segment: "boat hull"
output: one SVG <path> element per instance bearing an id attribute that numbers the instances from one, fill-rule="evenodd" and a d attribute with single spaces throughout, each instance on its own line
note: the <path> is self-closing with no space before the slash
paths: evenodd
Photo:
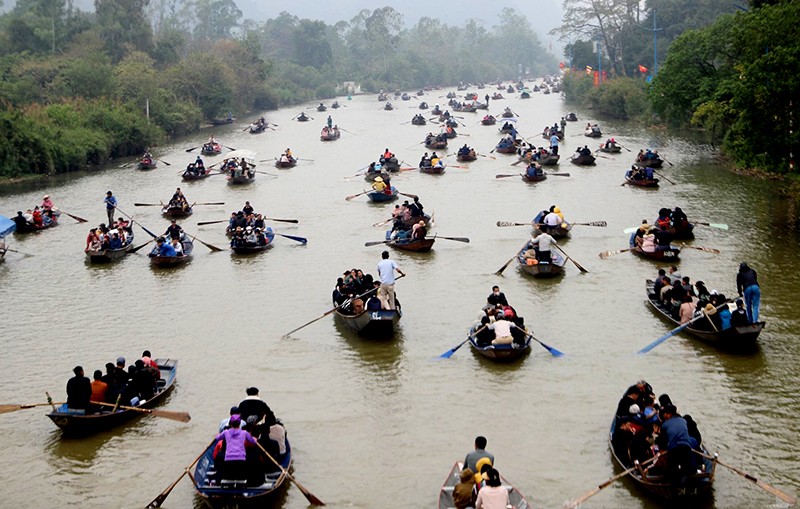
<path id="1" fill-rule="evenodd" d="M 351 330 L 363 337 L 373 339 L 386 339 L 390 338 L 394 335 L 394 331 L 402 315 L 400 308 L 395 310 L 365 311 L 357 315 L 351 315 L 343 314 L 338 310 L 335 312 L 338 319 Z"/>
<path id="2" fill-rule="evenodd" d="M 637 187 L 650 188 L 655 188 L 659 187 L 659 179 L 643 179 L 637 180 L 626 177 L 625 179 L 627 184 Z"/>

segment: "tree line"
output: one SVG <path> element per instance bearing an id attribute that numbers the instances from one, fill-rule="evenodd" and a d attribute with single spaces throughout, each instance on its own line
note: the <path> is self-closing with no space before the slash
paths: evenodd
<path id="1" fill-rule="evenodd" d="M 474 19 L 457 28 L 426 16 L 411 28 L 404 25 L 402 15 L 390 7 L 362 11 L 350 20 L 329 24 L 283 13 L 262 23 L 244 19 L 234 0 L 95 0 L 93 13 L 76 9 L 71 0 L 18 0 L 12 9 L 0 16 L 0 127 L 0 177 L 72 171 L 116 157 L 135 155 L 165 139 L 197 130 L 202 124 L 230 111 L 236 115 L 334 96 L 343 80 L 359 83 L 364 91 L 383 89 L 413 89 L 462 81 L 476 82 L 517 75 L 521 69 L 539 76 L 557 71 L 557 59 L 545 50 L 526 16 L 512 9 L 500 10 L 497 25 L 489 28 Z"/>

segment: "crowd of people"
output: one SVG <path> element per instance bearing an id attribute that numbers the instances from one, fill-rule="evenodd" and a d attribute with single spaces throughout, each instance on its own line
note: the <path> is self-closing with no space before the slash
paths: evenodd
<path id="1" fill-rule="evenodd" d="M 455 509 L 506 509 L 511 507 L 510 502 L 509 491 L 503 486 L 499 472 L 494 466 L 495 460 L 494 456 L 485 449 L 488 443 L 486 438 L 482 436 L 477 436 L 474 443 L 474 450 L 467 453 L 460 476 L 460 482 L 454 486 L 452 496 Z"/>
<path id="2" fill-rule="evenodd" d="M 184 172 L 184 175 L 199 176 L 203 175 L 207 173 L 204 162 L 199 154 L 195 161 L 187 166 Z"/>
<path id="3" fill-rule="evenodd" d="M 335 306 L 340 307 L 340 311 L 345 314 L 357 315 L 365 310 L 372 311 L 380 311 L 382 306 L 377 294 L 380 284 L 380 280 L 375 280 L 371 274 L 366 274 L 360 269 L 353 268 L 349 270 L 344 271 L 343 276 L 338 278 L 334 289 L 332 295 L 333 302 Z"/>
<path id="4" fill-rule="evenodd" d="M 390 232 L 389 239 L 396 240 L 419 240 L 424 239 L 427 234 L 427 228 L 426 217 L 424 213 L 424 208 L 417 195 L 410 204 L 406 199 L 402 205 L 396 205 L 392 213 L 393 226 Z"/>
<path id="5" fill-rule="evenodd" d="M 126 368 L 126 360 L 123 356 L 117 357 L 116 364 L 108 362 L 105 366 L 105 374 L 100 370 L 94 370 L 92 380 L 85 376 L 83 366 L 76 366 L 73 370 L 74 376 L 68 380 L 66 388 L 67 398 L 66 405 L 67 411 L 72 413 L 87 414 L 96 413 L 109 408 L 92 403 L 107 403 L 115 405 L 136 406 L 147 401 L 153 397 L 159 389 L 158 381 L 162 378 L 157 364 L 149 351 L 145 350 L 140 358 Z"/>
<path id="6" fill-rule="evenodd" d="M 654 180 L 654 169 L 650 167 L 646 167 L 640 166 L 634 164 L 625 174 L 626 178 L 638 181 L 645 180 Z"/>
<path id="7" fill-rule="evenodd" d="M 272 233 L 271 227 L 262 227 L 246 226 L 243 228 L 237 226 L 232 232 L 230 245 L 233 247 L 252 247 L 265 246 L 270 243 L 270 239 L 268 235 Z"/>
<path id="8" fill-rule="evenodd" d="M 255 214 L 253 206 L 247 200 L 240 211 L 231 213 L 226 230 L 226 234 L 230 236 L 234 234 L 239 229 L 243 231 L 249 227 L 252 229 L 257 229 L 265 230 L 265 222 L 262 214 Z"/>
<path id="9" fill-rule="evenodd" d="M 660 159 L 657 151 L 653 151 L 649 148 L 640 150 L 636 157 L 636 162 L 646 166 L 649 163 Z"/>
<path id="10" fill-rule="evenodd" d="M 328 127 L 330 126 L 324 126 L 321 131 L 321 137 L 326 138 L 336 138 L 340 137 L 340 129 L 336 126 Z"/>
<path id="11" fill-rule="evenodd" d="M 529 333 L 524 324 L 524 318 L 518 315 L 514 308 L 510 306 L 504 294 L 500 290 L 498 286 L 494 286 L 487 299 L 486 305 L 483 307 L 479 322 L 474 324 L 472 328 L 476 344 L 481 348 L 493 345 L 510 345 L 517 348 L 523 346 Z"/>
<path id="12" fill-rule="evenodd" d="M 687 216 L 679 206 L 671 209 L 664 207 L 659 210 L 658 215 L 653 225 L 649 224 L 647 220 L 643 219 L 641 224 L 636 231 L 631 234 L 630 243 L 631 247 L 640 247 L 642 251 L 649 252 L 661 251 L 675 249 L 670 243 L 674 240 L 676 231 L 682 231 L 691 226 Z"/>
<path id="13" fill-rule="evenodd" d="M 426 136 L 424 142 L 425 146 L 429 146 L 435 143 L 447 143 L 447 138 L 446 133 L 440 133 L 435 135 L 429 132 Z"/>
<path id="14" fill-rule="evenodd" d="M 280 471 L 280 467 L 263 453 L 262 448 L 278 463 L 282 462 L 287 452 L 286 430 L 269 406 L 259 395 L 259 388 L 249 386 L 246 390 L 246 397 L 237 405 L 230 408 L 229 416 L 221 420 L 212 455 L 214 460 L 214 465 L 208 469 L 204 482 L 213 485 L 224 486 L 228 483 L 237 483 L 244 480 L 246 486 L 256 487 L 264 484 L 268 474 Z"/>
<path id="15" fill-rule="evenodd" d="M 419 168 L 431 168 L 442 169 L 446 166 L 444 162 L 434 151 L 429 157 L 426 151 L 421 158 L 419 164 Z"/>
<path id="16" fill-rule="evenodd" d="M 169 210 L 180 210 L 185 212 L 189 210 L 191 207 L 181 189 L 182 188 L 176 188 L 176 190 L 170 199 L 166 208 Z"/>
<path id="17" fill-rule="evenodd" d="M 203 144 L 201 152 L 206 153 L 211 153 L 215 154 L 221 152 L 221 148 L 220 144 L 216 140 L 213 135 L 209 137 L 207 142 Z"/>
<path id="18" fill-rule="evenodd" d="M 246 176 L 251 179 L 255 177 L 255 164 L 249 165 L 244 157 L 238 158 L 233 157 L 225 160 L 222 167 L 222 171 L 226 172 L 230 172 L 231 177 L 239 177 Z"/>
<path id="19" fill-rule="evenodd" d="M 720 331 L 732 327 L 746 325 L 752 321 L 745 308 L 745 302 L 741 299 L 736 299 L 734 311 L 729 310 L 728 297 L 714 289 L 709 291 L 702 280 L 692 284 L 690 276 L 682 276 L 674 264 L 668 270 L 660 268 L 654 282 L 652 297 L 674 320 L 678 320 L 682 325 L 692 321 L 694 329 L 713 331 Z"/>
<path id="20" fill-rule="evenodd" d="M 105 223 L 101 223 L 97 228 L 91 228 L 88 233 L 86 240 L 85 253 L 96 253 L 107 250 L 116 250 L 121 249 L 131 244 L 133 240 L 133 231 L 132 224 L 121 217 L 108 227 Z"/>
<path id="21" fill-rule="evenodd" d="M 412 124 L 417 125 L 426 125 L 427 121 L 425 117 L 421 114 L 417 113 L 419 114 L 415 114 L 411 121 Z"/>
<path id="22" fill-rule="evenodd" d="M 676 483 L 704 468 L 701 457 L 691 451 L 701 451 L 702 437 L 697 425 L 690 415 L 681 415 L 667 394 L 662 394 L 657 400 L 651 386 L 645 380 L 640 380 L 634 385 L 628 388 L 618 404 L 612 438 L 612 445 L 616 454 L 627 465 L 633 465 L 635 461 L 641 463 L 660 453 L 669 453 L 646 468 L 648 475 L 665 475 L 670 482 Z"/>
<path id="23" fill-rule="evenodd" d="M 477 154 L 475 150 L 466 144 L 459 148 L 457 152 L 457 156 L 464 157 L 472 158 L 476 158 Z"/>

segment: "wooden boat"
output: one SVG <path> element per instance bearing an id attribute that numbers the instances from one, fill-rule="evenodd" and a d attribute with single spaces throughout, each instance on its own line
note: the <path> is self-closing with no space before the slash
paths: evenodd
<path id="1" fill-rule="evenodd" d="M 605 143 L 601 144 L 599 149 L 601 152 L 610 153 L 620 153 L 622 149 L 619 145 L 615 144 L 611 144 L 607 146 Z"/>
<path id="2" fill-rule="evenodd" d="M 551 153 L 540 157 L 538 162 L 543 166 L 552 166 L 557 165 L 560 159 L 560 155 Z"/>
<path id="3" fill-rule="evenodd" d="M 292 168 L 296 166 L 297 162 L 296 158 L 292 157 L 289 161 L 283 161 L 279 158 L 276 159 L 275 166 L 280 169 Z"/>
<path id="4" fill-rule="evenodd" d="M 394 239 L 386 243 L 389 246 L 399 250 L 417 252 L 429 252 L 434 244 L 435 242 L 435 234 L 433 237 L 421 239 Z M 387 231 L 387 241 L 391 232 L 392 231 Z"/>
<path id="5" fill-rule="evenodd" d="M 451 91 L 446 94 L 446 98 L 451 99 L 455 98 L 457 95 L 455 92 Z M 463 89 L 459 88 L 459 90 L 464 90 L 465 88 Z"/>
<path id="6" fill-rule="evenodd" d="M 514 113 L 509 109 L 506 109 L 501 115 L 502 118 L 511 118 L 515 117 Z"/>
<path id="7" fill-rule="evenodd" d="M 152 251 L 149 255 L 151 266 L 156 267 L 171 267 L 185 264 L 192 259 L 193 241 L 185 237 L 181 242 L 183 249 L 183 255 L 173 257 L 153 255 Z"/>
<path id="8" fill-rule="evenodd" d="M 85 253 L 86 261 L 92 264 L 101 264 L 110 263 L 120 259 L 132 251 L 134 238 L 133 230 L 131 229 L 126 232 L 126 242 L 121 249 L 108 249 L 97 251 L 90 251 Z"/>
<path id="9" fill-rule="evenodd" d="M 137 166 L 137 170 L 143 170 L 143 171 L 155 169 L 157 165 L 157 161 L 151 158 L 142 158 L 139 162 Z"/>
<path id="10" fill-rule="evenodd" d="M 273 243 L 275 235 L 271 229 L 272 228 L 266 228 L 263 232 L 267 241 L 265 245 L 235 245 L 233 239 L 231 242 L 231 248 L 234 253 L 240 255 L 249 255 L 263 252 L 273 247 Z"/>
<path id="11" fill-rule="evenodd" d="M 648 258 L 662 262 L 669 262 L 678 261 L 680 252 L 681 252 L 680 248 L 671 245 L 669 250 L 644 251 L 640 246 L 631 245 L 630 248 L 632 252 L 644 258 Z"/>
<path id="12" fill-rule="evenodd" d="M 493 100 L 500 100 L 505 99 L 503 95 L 500 93 L 494 93 L 491 98 Z"/>
<path id="13" fill-rule="evenodd" d="M 416 115 L 411 121 L 412 125 L 424 126 L 427 122 L 425 118 L 420 115 Z"/>
<path id="14" fill-rule="evenodd" d="M 549 87 L 543 85 L 540 89 L 544 95 L 547 95 L 551 93 L 551 91 Z"/>
<path id="15" fill-rule="evenodd" d="M 76 413 L 67 409 L 66 403 L 46 415 L 66 434 L 75 435 L 87 435 L 108 430 L 145 413 L 132 410 L 118 409 L 114 412 L 112 407 L 103 407 L 101 412 L 92 414 Z M 176 377 L 178 361 L 173 359 L 155 359 L 161 374 L 161 378 L 157 384 L 155 396 L 139 404 L 139 408 L 152 408 L 162 400 L 173 389 Z M 127 407 L 129 402 L 124 403 Z"/>
<path id="16" fill-rule="evenodd" d="M 215 118 L 212 120 L 212 124 L 216 126 L 232 124 L 236 117 L 228 116 L 230 117 L 222 118 Z"/>
<path id="17" fill-rule="evenodd" d="M 228 153 L 228 160 L 233 159 L 243 160 L 247 163 L 248 169 L 245 171 L 240 172 L 234 171 L 229 172 L 227 179 L 229 185 L 239 185 L 251 183 L 256 178 L 256 152 L 249 150 L 238 150 Z"/>
<path id="18" fill-rule="evenodd" d="M 564 141 L 564 135 L 563 131 L 560 131 L 560 130 L 555 133 L 559 141 Z M 551 140 L 550 139 L 553 133 L 551 132 L 543 132 L 542 134 L 542 138 L 547 140 Z"/>
<path id="19" fill-rule="evenodd" d="M 473 106 L 467 105 L 463 105 L 460 107 L 453 107 L 453 111 L 457 112 L 468 113 L 473 113 L 477 111 L 477 106 L 471 105 Z"/>
<path id="20" fill-rule="evenodd" d="M 187 181 L 195 181 L 204 179 L 211 175 L 212 170 L 205 168 L 201 171 L 203 172 L 193 173 L 186 171 L 182 175 L 182 180 Z"/>
<path id="21" fill-rule="evenodd" d="M 453 492 L 454 488 L 460 481 L 460 474 L 464 467 L 463 462 L 456 462 L 452 468 L 439 493 L 438 505 L 438 509 L 451 509 L 455 508 L 455 504 L 453 500 Z M 501 475 L 501 482 L 503 487 L 505 487 L 509 494 L 509 501 L 513 509 L 530 509 L 530 506 L 523 495 Z"/>
<path id="22" fill-rule="evenodd" d="M 204 143 L 201 149 L 201 154 L 206 155 L 216 155 L 222 153 L 222 145 L 216 142 L 211 143 Z"/>
<path id="23" fill-rule="evenodd" d="M 520 175 L 523 181 L 530 183 L 534 183 L 543 181 L 547 179 L 547 174 L 545 173 L 541 174 L 543 175 L 538 175 L 530 176 L 525 173 L 520 174 Z"/>
<path id="24" fill-rule="evenodd" d="M 334 101 L 331 106 L 332 109 L 338 109 L 340 106 L 341 105 L 337 102 L 339 101 Z"/>
<path id="25" fill-rule="evenodd" d="M 259 123 L 258 122 L 251 124 L 249 127 L 249 133 L 252 134 L 258 134 L 264 132 L 267 128 L 267 124 L 265 123 Z"/>
<path id="26" fill-rule="evenodd" d="M 424 165 L 426 166 L 421 165 L 419 168 L 420 172 L 422 173 L 434 175 L 442 175 L 445 171 L 445 166 L 442 164 L 441 166 L 437 165 L 438 166 Z"/>
<path id="27" fill-rule="evenodd" d="M 446 148 L 448 143 L 446 137 L 445 139 L 437 140 L 435 138 L 431 140 L 429 144 L 426 140 L 425 146 L 426 148 L 436 150 L 440 150 Z"/>
<path id="28" fill-rule="evenodd" d="M 306 122 L 310 120 L 310 116 L 309 118 L 305 113 L 301 113 L 300 115 L 296 117 L 296 120 L 299 122 Z"/>
<path id="29" fill-rule="evenodd" d="M 573 112 L 568 112 L 565 118 L 566 121 L 577 121 L 578 119 L 577 115 Z"/>
<path id="30" fill-rule="evenodd" d="M 234 174 L 227 176 L 227 181 L 229 185 L 242 185 L 251 183 L 255 178 L 255 171 L 248 170 L 239 175 Z"/>
<path id="31" fill-rule="evenodd" d="M 533 90 L 533 92 L 539 92 L 540 90 L 540 89 L 538 85 L 534 85 Z"/>
<path id="32" fill-rule="evenodd" d="M 537 260 L 524 259 L 524 253 L 533 246 L 529 243 L 517 253 L 517 264 L 524 272 L 538 278 L 551 278 L 563 275 L 565 271 L 564 267 L 567 260 L 556 248 L 551 250 L 552 263 L 541 262 Z"/>
<path id="33" fill-rule="evenodd" d="M 522 91 L 520 95 L 520 99 L 530 99 L 531 96 L 529 91 L 525 90 L 526 91 Z"/>
<path id="34" fill-rule="evenodd" d="M 383 102 L 388 100 L 388 95 L 385 93 L 380 93 L 378 96 L 377 100 L 380 102 Z"/>
<path id="35" fill-rule="evenodd" d="M 161 212 L 164 217 L 171 218 L 182 218 L 190 216 L 193 212 L 193 208 L 191 206 L 185 209 L 181 207 L 171 207 L 169 205 L 162 207 Z"/>
<path id="36" fill-rule="evenodd" d="M 337 307 L 335 314 L 347 327 L 361 336 L 372 339 L 387 339 L 392 337 L 396 326 L 402 316 L 402 311 L 399 306 L 396 310 L 389 310 L 371 311 L 365 310 L 358 314 L 346 314 Z"/>
<path id="37" fill-rule="evenodd" d="M 511 85 L 509 85 L 506 90 L 506 92 L 510 94 L 515 92 L 515 90 L 513 86 Z"/>
<path id="38" fill-rule="evenodd" d="M 26 223 L 23 227 L 17 226 L 16 227 L 15 233 L 20 234 L 32 233 L 37 232 L 57 226 L 58 226 L 59 222 L 58 220 L 61 214 L 60 210 L 52 210 L 51 222 L 44 224 L 44 222 L 41 226 L 31 223 Z"/>
<path id="39" fill-rule="evenodd" d="M 389 102 L 387 102 L 384 107 L 383 109 L 387 111 L 390 111 L 394 109 L 393 105 Z"/>
<path id="40" fill-rule="evenodd" d="M 327 111 L 327 107 L 322 104 L 321 104 L 315 109 L 319 112 L 323 112 Z"/>
<path id="41" fill-rule="evenodd" d="M 391 194 L 388 194 L 384 192 L 380 192 L 374 191 L 367 193 L 367 197 L 373 202 L 379 203 L 380 202 L 387 202 L 392 201 L 398 198 L 398 191 L 394 186 L 390 186 Z"/>
<path id="42" fill-rule="evenodd" d="M 592 128 L 585 129 L 584 134 L 586 137 L 597 138 L 601 137 L 602 133 L 599 127 L 595 126 L 590 127 Z"/>
<path id="43" fill-rule="evenodd" d="M 663 164 L 663 159 L 656 157 L 658 158 L 641 160 L 637 158 L 634 163 L 636 166 L 640 167 L 661 168 Z"/>
<path id="44" fill-rule="evenodd" d="M 411 99 L 411 96 L 407 93 L 403 93 L 400 100 L 407 101 Z"/>
<path id="45" fill-rule="evenodd" d="M 425 103 L 424 101 L 420 103 L 418 107 L 419 107 L 420 110 L 424 110 L 428 109 L 428 105 L 426 101 Z"/>
<path id="46" fill-rule="evenodd" d="M 456 159 L 457 157 L 457 161 L 464 162 L 468 162 L 475 161 L 477 158 L 477 154 L 470 152 L 471 153 L 461 154 L 457 154 Z"/>
<path id="47" fill-rule="evenodd" d="M 701 341 L 725 350 L 736 351 L 751 351 L 757 347 L 757 340 L 765 325 L 765 321 L 715 331 L 707 321 L 701 319 L 684 329 L 688 334 Z M 674 319 L 658 300 L 654 292 L 654 281 L 647 279 L 645 286 L 647 299 L 651 306 L 666 319 L 676 325 L 680 325 L 679 321 Z"/>
<path id="48" fill-rule="evenodd" d="M 684 507 L 689 505 L 686 499 L 699 497 L 710 492 L 714 478 L 717 462 L 692 454 L 697 464 L 697 470 L 686 478 L 685 483 L 680 485 L 669 482 L 663 474 L 663 467 L 639 467 L 632 470 L 628 477 L 634 481 L 637 485 L 659 498 L 671 501 L 684 501 L 678 505 Z M 631 460 L 628 447 L 614 446 L 617 418 L 613 417 L 609 433 L 609 447 L 615 463 L 625 470 L 635 467 L 633 460 Z M 704 454 L 711 455 L 702 443 L 700 448 Z"/>
<path id="49" fill-rule="evenodd" d="M 370 182 L 374 182 L 376 177 L 381 177 L 385 182 L 391 179 L 391 174 L 387 172 L 382 171 L 378 172 L 367 172 L 365 175 L 365 181 Z"/>
<path id="50" fill-rule="evenodd" d="M 339 129 L 325 129 L 321 132 L 320 139 L 322 141 L 333 141 L 337 140 L 341 137 L 341 133 Z"/>
<path id="51" fill-rule="evenodd" d="M 285 440 L 285 454 L 273 457 L 279 462 L 283 470 L 277 469 L 271 461 L 265 459 L 264 465 L 268 466 L 276 471 L 265 472 L 263 482 L 257 486 L 251 486 L 239 480 L 231 480 L 221 479 L 214 462 L 213 453 L 217 440 L 208 446 L 195 467 L 194 474 L 190 476 L 197 493 L 209 507 L 216 508 L 272 507 L 270 503 L 287 483 L 287 472 L 293 467 L 292 450 L 287 436 Z"/>
<path id="52" fill-rule="evenodd" d="M 478 100 L 478 96 L 477 93 L 472 92 L 465 94 L 465 96 L 464 97 L 466 101 L 476 101 Z"/>
<path id="53" fill-rule="evenodd" d="M 589 154 L 587 155 L 581 154 L 577 155 L 573 155 L 570 160 L 573 164 L 580 165 L 594 165 L 596 160 L 595 156 Z"/>
<path id="54" fill-rule="evenodd" d="M 482 125 L 495 125 L 496 123 L 496 118 L 492 116 L 489 116 L 482 119 L 481 122 Z"/>
<path id="55" fill-rule="evenodd" d="M 457 137 L 457 133 L 455 129 L 451 129 L 453 130 L 441 132 L 443 133 L 441 134 L 447 139 L 453 139 Z M 452 127 L 448 122 L 448 126 Z"/>
<path id="56" fill-rule="evenodd" d="M 638 187 L 651 188 L 655 188 L 659 187 L 659 178 L 649 179 L 635 179 L 631 178 L 625 175 L 626 184 Z"/>

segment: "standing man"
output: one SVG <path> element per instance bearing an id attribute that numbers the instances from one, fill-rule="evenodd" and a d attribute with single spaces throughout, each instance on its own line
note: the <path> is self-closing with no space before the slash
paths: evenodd
<path id="1" fill-rule="evenodd" d="M 560 121 L 560 125 L 562 134 L 565 133 L 565 129 L 566 123 L 565 117 L 562 116 L 561 120 Z"/>
<path id="2" fill-rule="evenodd" d="M 557 245 L 557 241 L 552 236 L 545 232 L 540 232 L 539 235 L 531 239 L 531 246 L 538 246 L 537 259 L 540 262 L 552 263 L 551 252 L 551 245 Z"/>
<path id="3" fill-rule="evenodd" d="M 330 130 L 333 126 L 333 123 L 331 115 L 330 114 L 327 118 L 327 126 Z"/>
<path id="4" fill-rule="evenodd" d="M 760 301 L 760 288 L 757 279 L 757 275 L 756 271 L 749 267 L 746 262 L 741 262 L 736 280 L 738 295 L 744 297 L 746 308 L 747 317 L 750 323 L 754 323 L 758 322 L 758 317 Z"/>
<path id="5" fill-rule="evenodd" d="M 104 201 L 106 205 L 108 221 L 109 228 L 113 224 L 114 216 L 116 208 L 118 202 L 116 198 L 110 190 L 106 194 Z"/>
<path id="6" fill-rule="evenodd" d="M 487 439 L 482 436 L 478 436 L 475 440 L 474 445 L 475 449 L 467 454 L 465 458 L 464 465 L 465 468 L 470 468 L 474 472 L 478 472 L 476 463 L 483 458 L 488 458 L 493 466 L 495 459 L 492 454 L 485 450 L 487 443 Z"/>
<path id="7" fill-rule="evenodd" d="M 69 379 L 66 386 L 67 398 L 67 408 L 72 409 L 88 411 L 90 407 L 90 401 L 92 394 L 92 388 L 90 380 L 84 376 L 84 372 L 82 366 L 76 366 L 73 370 L 75 376 Z"/>
<path id="8" fill-rule="evenodd" d="M 489 94 L 486 94 L 485 97 L 486 104 L 488 107 L 490 99 L 490 98 Z"/>
<path id="9" fill-rule="evenodd" d="M 551 135 L 550 139 L 550 143 L 551 153 L 554 155 L 558 155 L 559 142 L 558 135 L 555 133 Z"/>
<path id="10" fill-rule="evenodd" d="M 406 276 L 399 268 L 395 261 L 390 259 L 388 251 L 382 251 L 382 260 L 378 263 L 377 270 L 381 284 L 378 290 L 378 296 L 382 305 L 382 309 L 387 310 L 393 310 L 396 308 L 395 303 L 395 294 L 394 290 L 395 278 L 394 274 L 395 270 L 402 276 Z"/>

